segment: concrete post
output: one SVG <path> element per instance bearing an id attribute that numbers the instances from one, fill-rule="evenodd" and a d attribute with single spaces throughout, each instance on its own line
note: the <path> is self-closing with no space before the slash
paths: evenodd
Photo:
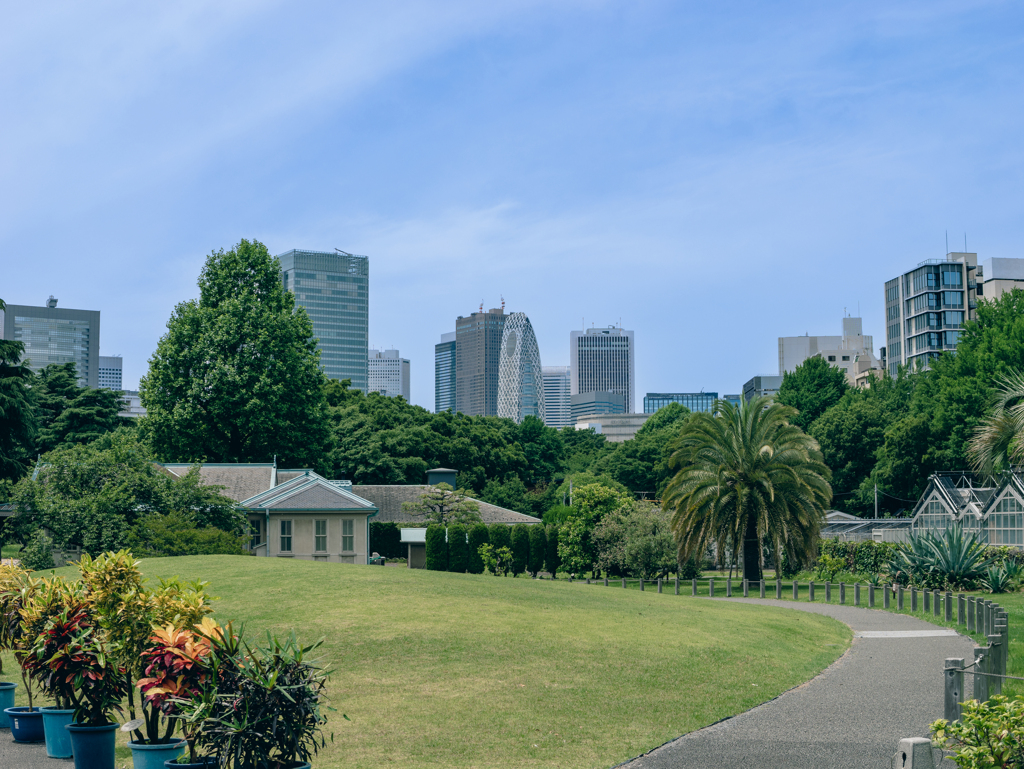
<path id="1" fill-rule="evenodd" d="M 726 581 L 726 597 L 732 597 L 732 580 L 729 576 Z"/>
<path id="2" fill-rule="evenodd" d="M 975 610 L 975 597 L 970 595 L 967 599 L 967 629 L 969 633 L 974 633 L 976 625 Z"/>
<path id="3" fill-rule="evenodd" d="M 605 576 L 604 579 L 604 585 L 606 588 L 609 584 L 609 581 L 607 576 Z"/>
<path id="4" fill-rule="evenodd" d="M 845 604 L 846 598 L 846 583 L 840 583 L 840 598 L 839 600 L 840 604 Z"/>
<path id="5" fill-rule="evenodd" d="M 627 580 L 624 576 L 621 581 L 622 583 L 622 588 L 627 588 Z"/>
<path id="6" fill-rule="evenodd" d="M 831 582 L 827 580 L 826 585 L 826 597 L 825 599 L 826 603 L 831 603 Z"/>
<path id="7" fill-rule="evenodd" d="M 1001 646 L 1001 671 L 1004 676 L 1007 672 L 1008 654 L 1008 631 L 1007 620 L 1003 612 L 998 612 L 995 622 L 995 626 L 996 634 L 1000 636 Z"/>
<path id="8" fill-rule="evenodd" d="M 1000 636 L 996 634 L 989 634 L 987 638 L 989 642 L 989 652 L 991 656 L 991 660 L 989 668 L 989 672 L 996 676 L 1006 674 L 1001 668 L 1002 645 Z M 989 677 L 989 695 L 1001 694 L 1002 684 L 1002 679 L 997 677 Z"/>
<path id="9" fill-rule="evenodd" d="M 793 600 L 798 602 L 799 595 L 799 591 L 798 584 L 797 580 L 793 580 Z"/>
<path id="10" fill-rule="evenodd" d="M 902 738 L 899 743 L 896 753 L 891 762 L 891 769 L 934 769 L 931 740 L 927 738 Z"/>
<path id="11" fill-rule="evenodd" d="M 591 584 L 591 580 L 590 577 L 587 577 L 586 580 L 586 584 L 589 585 Z"/>
<path id="12" fill-rule="evenodd" d="M 904 588 L 901 584 L 898 588 L 897 601 L 897 607 L 899 611 L 903 611 L 905 607 L 904 598 Z"/>
<path id="13" fill-rule="evenodd" d="M 931 591 L 925 589 L 923 592 L 923 610 L 926 614 L 931 611 Z"/>
<path id="14" fill-rule="evenodd" d="M 942 608 L 942 592 L 936 589 L 933 593 L 933 615 L 937 617 L 941 616 Z"/>
<path id="15" fill-rule="evenodd" d="M 986 702 L 989 698 L 989 677 L 982 675 L 974 675 L 973 680 L 974 687 L 972 696 L 980 702 Z M 975 670 L 981 673 L 988 672 L 989 662 L 989 650 L 984 647 L 976 647 L 974 650 L 974 655 L 976 662 Z"/>
<path id="16" fill-rule="evenodd" d="M 680 586 L 680 577 L 678 571 L 675 576 L 675 596 L 680 594 L 679 590 Z"/>
<path id="17" fill-rule="evenodd" d="M 944 717 L 951 722 L 959 721 L 961 713 L 961 705 L 963 698 L 963 676 L 964 660 L 960 658 L 947 658 L 945 662 L 944 678 L 945 690 Z"/>
<path id="18" fill-rule="evenodd" d="M 884 584 L 882 585 L 883 597 L 883 606 L 886 610 L 890 608 L 891 598 L 891 591 L 888 585 Z"/>
<path id="19" fill-rule="evenodd" d="M 860 606 L 860 599 L 861 587 L 860 583 L 855 583 L 854 588 L 854 606 Z"/>
<path id="20" fill-rule="evenodd" d="M 764 579 L 761 579 L 759 585 L 759 597 L 763 600 L 766 596 L 766 583 Z"/>
<path id="21" fill-rule="evenodd" d="M 944 595 L 945 610 L 944 615 L 945 621 L 950 622 L 953 620 L 953 608 L 952 593 L 948 591 Z"/>
<path id="22" fill-rule="evenodd" d="M 644 579 L 641 577 L 639 580 L 639 587 L 642 592 L 645 588 L 644 583 Z"/>
<path id="23" fill-rule="evenodd" d="M 813 580 L 810 580 L 809 583 L 809 599 L 808 597 L 809 602 L 814 602 L 815 598 L 815 585 Z"/>
<path id="24" fill-rule="evenodd" d="M 957 623 L 960 627 L 965 624 L 966 615 L 965 596 L 962 594 L 958 594 L 957 599 L 957 608 L 956 612 L 957 616 Z"/>
<path id="25" fill-rule="evenodd" d="M 775 594 L 776 599 L 781 599 L 782 593 L 782 585 L 781 580 L 777 576 L 776 581 L 776 596 Z"/>
<path id="26" fill-rule="evenodd" d="M 698 595 L 698 585 L 697 580 L 695 577 L 692 581 L 692 593 L 693 597 Z"/>
<path id="27" fill-rule="evenodd" d="M 868 604 L 869 608 L 875 608 L 875 587 L 873 584 L 869 584 L 868 589 Z"/>
<path id="28" fill-rule="evenodd" d="M 976 598 L 975 603 L 976 617 L 975 628 L 975 632 L 984 636 L 984 603 L 980 598 Z"/>
<path id="29" fill-rule="evenodd" d="M 911 587 L 911 608 L 912 612 L 917 612 L 919 607 L 918 596 L 918 591 L 916 587 Z"/>
<path id="30" fill-rule="evenodd" d="M 663 592 L 663 585 L 662 578 L 658 578 L 657 583 L 657 591 L 659 594 Z"/>
<path id="31" fill-rule="evenodd" d="M 749 597 L 749 579 L 744 579 L 742 583 L 742 590 L 744 599 Z"/>
<path id="32" fill-rule="evenodd" d="M 715 594 L 714 580 L 712 577 L 709 581 L 709 597 L 713 598 Z"/>

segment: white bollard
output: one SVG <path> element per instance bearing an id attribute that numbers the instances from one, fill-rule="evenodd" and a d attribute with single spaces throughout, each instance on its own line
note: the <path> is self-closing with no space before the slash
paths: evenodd
<path id="1" fill-rule="evenodd" d="M 931 742 L 928 738 L 918 738 L 902 738 L 891 763 L 895 769 L 934 769 L 934 763 Z"/>

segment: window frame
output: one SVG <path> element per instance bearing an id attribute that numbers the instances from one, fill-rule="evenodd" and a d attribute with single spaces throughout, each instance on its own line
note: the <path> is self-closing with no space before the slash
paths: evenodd
<path id="1" fill-rule="evenodd" d="M 294 529 L 292 519 L 281 519 L 279 522 L 279 551 L 282 553 L 287 553 L 291 554 L 293 552 L 292 543 Z M 284 531 L 287 523 L 287 535 Z M 287 538 L 287 547 L 285 547 L 285 541 Z"/>
<path id="2" fill-rule="evenodd" d="M 314 519 L 314 552 L 318 554 L 328 553 L 328 533 L 329 527 L 327 519 Z M 320 525 L 323 524 L 323 533 L 319 534 Z M 322 539 L 323 547 L 320 546 Z"/>
<path id="3" fill-rule="evenodd" d="M 341 552 L 346 554 L 355 553 L 355 519 L 342 519 L 342 543 Z"/>

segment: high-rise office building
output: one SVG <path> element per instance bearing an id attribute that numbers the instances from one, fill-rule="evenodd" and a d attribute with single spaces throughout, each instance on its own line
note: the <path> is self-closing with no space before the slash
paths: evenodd
<path id="1" fill-rule="evenodd" d="M 679 403 L 692 412 L 711 412 L 718 397 L 718 392 L 701 392 L 699 393 L 648 393 L 644 398 L 644 413 L 651 414 L 672 403 Z"/>
<path id="2" fill-rule="evenodd" d="M 782 383 L 783 376 L 756 376 L 743 385 L 743 399 L 748 402 L 756 397 L 769 396 L 777 394 Z"/>
<path id="3" fill-rule="evenodd" d="M 435 413 L 440 413 L 444 411 L 455 411 L 456 377 L 456 332 L 441 334 L 440 342 L 435 345 Z"/>
<path id="4" fill-rule="evenodd" d="M 950 252 L 945 259 L 922 260 L 915 269 L 885 283 L 886 329 L 886 357 L 889 373 L 895 376 L 900 366 L 925 367 L 943 351 L 953 351 L 965 322 L 974 319 L 977 299 L 976 282 L 977 254 L 968 252 Z"/>
<path id="5" fill-rule="evenodd" d="M 349 254 L 300 250 L 291 250 L 277 257 L 280 261 L 284 288 L 294 293 L 297 305 L 303 306 L 311 319 L 321 357 L 321 366 L 329 379 L 350 379 L 354 389 L 368 391 L 368 257 Z"/>
<path id="6" fill-rule="evenodd" d="M 469 415 L 497 416 L 498 380 L 501 346 L 506 316 L 503 308 L 476 312 L 467 317 L 459 316 L 456 321 L 456 411 Z"/>
<path id="7" fill-rule="evenodd" d="M 521 312 L 513 312 L 506 317 L 500 348 L 497 408 L 497 416 L 512 419 L 520 424 L 527 415 L 543 418 L 545 404 L 541 362 L 536 338 L 527 315 Z"/>
<path id="8" fill-rule="evenodd" d="M 1024 259 L 1018 258 L 992 258 L 984 260 L 977 268 L 977 297 L 989 301 L 997 299 L 1005 293 L 1015 289 L 1024 289 Z"/>
<path id="9" fill-rule="evenodd" d="M 610 391 L 596 391 L 582 394 L 574 394 L 570 396 L 570 402 L 571 416 L 574 423 L 590 418 L 602 415 L 625 414 L 625 399 L 621 394 Z"/>
<path id="10" fill-rule="evenodd" d="M 24 344 L 23 360 L 34 371 L 38 371 L 51 364 L 75 363 L 78 375 L 78 381 L 81 386 L 99 387 L 100 311 L 77 310 L 57 308 L 57 299 L 51 296 L 44 307 L 16 305 L 7 305 L 6 312 L 0 311 L 3 339 L 19 341 Z"/>
<path id="11" fill-rule="evenodd" d="M 398 350 L 368 350 L 368 392 L 376 392 L 389 397 L 402 396 L 406 401 L 410 401 L 410 360 L 401 358 Z"/>
<path id="12" fill-rule="evenodd" d="M 573 424 L 570 399 L 571 395 L 570 366 L 544 366 L 542 370 L 544 391 L 544 415 L 543 420 L 546 425 L 558 429 Z"/>
<path id="13" fill-rule="evenodd" d="M 615 327 L 588 329 L 584 331 L 571 331 L 570 339 L 571 395 L 610 390 L 623 396 L 626 414 L 634 412 L 635 353 L 634 332 Z"/>
<path id="14" fill-rule="evenodd" d="M 118 391 L 122 391 L 122 375 L 123 361 L 120 356 L 99 356 L 98 381 L 98 387 Z"/>

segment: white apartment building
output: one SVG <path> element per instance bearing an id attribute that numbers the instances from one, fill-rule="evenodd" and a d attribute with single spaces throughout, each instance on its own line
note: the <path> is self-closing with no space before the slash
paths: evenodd
<path id="1" fill-rule="evenodd" d="M 574 423 L 571 414 L 571 372 L 569 366 L 542 366 L 544 397 L 544 408 L 543 421 L 547 426 L 559 429 Z"/>
<path id="2" fill-rule="evenodd" d="M 635 355 L 634 332 L 616 327 L 592 328 L 583 331 L 571 331 L 570 336 L 570 375 L 571 395 L 611 391 L 622 395 L 625 400 L 626 414 L 635 413 Z"/>
<path id="3" fill-rule="evenodd" d="M 778 339 L 780 376 L 793 371 L 806 360 L 813 357 L 822 357 L 835 367 L 843 369 L 851 386 L 865 386 L 872 371 L 881 373 L 881 362 L 874 356 L 872 336 L 863 334 L 862 319 L 858 317 L 843 317 L 842 322 L 842 336 L 822 336 L 782 337 Z"/>
<path id="4" fill-rule="evenodd" d="M 402 396 L 407 402 L 410 398 L 410 360 L 401 358 L 398 350 L 376 350 L 370 349 L 368 353 L 368 392 L 376 392 L 389 397 Z"/>
<path id="5" fill-rule="evenodd" d="M 123 360 L 121 356 L 103 356 L 99 356 L 98 377 L 98 387 L 118 391 L 122 390 L 122 376 Z"/>
<path id="6" fill-rule="evenodd" d="M 989 301 L 997 299 L 1005 293 L 1014 289 L 1024 289 L 1024 259 L 1016 258 L 992 258 L 982 261 L 977 270 L 977 297 Z"/>

